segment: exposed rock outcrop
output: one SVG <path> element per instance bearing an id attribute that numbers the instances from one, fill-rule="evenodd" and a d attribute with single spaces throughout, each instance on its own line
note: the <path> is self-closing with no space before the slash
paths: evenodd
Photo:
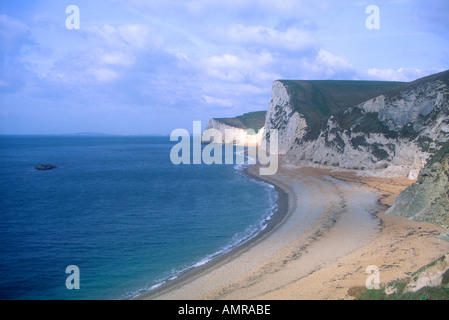
<path id="1" fill-rule="evenodd" d="M 36 166 L 35 169 L 38 170 L 42 171 L 49 170 L 56 168 L 57 168 L 57 166 L 53 164 L 40 164 Z"/>
<path id="2" fill-rule="evenodd" d="M 415 292 L 425 287 L 432 287 L 439 286 L 443 283 L 443 279 L 444 275 L 448 272 L 449 268 L 449 255 L 445 255 L 428 265 L 424 267 L 413 275 L 410 281 L 407 285 L 404 291 L 407 292 Z"/>
<path id="3" fill-rule="evenodd" d="M 268 107 L 264 125 L 265 133 L 262 137 L 269 146 L 270 138 L 270 129 L 278 129 L 278 149 L 280 154 L 285 154 L 299 141 L 303 141 L 306 135 L 308 139 L 315 139 L 315 130 L 329 118 L 333 114 L 375 97 L 385 91 L 399 86 L 404 83 L 396 82 L 374 81 L 357 81 L 307 80 L 278 80 L 273 82 L 271 94 L 272 98 Z"/>
<path id="4" fill-rule="evenodd" d="M 420 173 L 417 182 L 402 192 L 397 198 L 394 204 L 386 213 L 389 214 L 404 216 L 414 221 L 430 222 L 449 229 L 449 175 L 448 168 L 440 163 L 436 163 L 431 166 L 424 168 Z"/>
<path id="5" fill-rule="evenodd" d="M 269 134 L 271 129 L 278 129 L 278 150 L 279 154 L 285 154 L 295 140 L 295 139 L 300 138 L 304 135 L 307 124 L 305 117 L 296 111 L 286 85 L 280 81 L 274 81 L 272 87 L 272 98 L 266 115 L 264 127 L 265 130 L 262 139 L 269 145 L 270 138 Z"/>
<path id="6" fill-rule="evenodd" d="M 278 149 L 280 154 L 284 154 L 283 161 L 289 164 L 300 166 L 322 166 L 358 170 L 358 174 L 382 177 L 407 177 L 417 181 L 401 193 L 387 213 L 404 216 L 414 221 L 429 222 L 445 228 L 447 233 L 438 237 L 449 241 L 449 165 L 449 70 L 408 83 L 361 81 L 297 81 L 279 80 L 273 82 L 272 97 L 267 111 L 263 128 L 259 130 L 257 140 L 270 144 L 270 133 L 272 128 L 278 130 Z M 425 286 L 439 285 L 445 278 L 447 285 L 449 276 L 449 257 L 446 255 L 433 264 L 426 267 L 414 275 L 407 287 L 408 291 L 416 291 Z M 232 126 L 239 137 L 236 142 L 247 139 L 246 128 L 213 118 L 209 123 L 208 128 L 216 128 L 222 132 Z M 388 295 L 398 290 L 394 285 L 387 287 Z"/>
<path id="7" fill-rule="evenodd" d="M 433 223 L 449 230 L 449 142 L 446 142 L 439 151 L 435 154 L 424 168 L 420 172 L 416 183 L 415 183 L 401 193 L 386 213 L 394 215 L 404 216 L 413 221 L 419 221 Z M 439 236 L 445 240 L 449 240 L 449 234 Z"/>
<path id="8" fill-rule="evenodd" d="M 393 177 L 403 177 L 407 176 L 412 179 L 416 179 L 418 174 L 432 154 L 436 152 L 449 138 L 449 71 L 447 71 L 405 84 L 367 101 L 332 115 L 324 125 L 308 128 L 306 133 L 302 137 L 296 138 L 283 160 L 294 165 L 309 165 L 316 166 L 323 165 L 349 169 L 364 170 L 364 174 Z"/>
<path id="9" fill-rule="evenodd" d="M 449 70 L 408 83 L 376 81 L 308 81 L 278 80 L 273 82 L 271 99 L 266 115 L 262 112 L 250 113 L 234 118 L 211 119 L 206 129 L 214 128 L 220 131 L 223 138 L 220 142 L 224 143 L 226 130 L 232 133 L 232 140 L 227 143 L 244 144 L 260 144 L 269 146 L 271 129 L 278 129 L 278 152 L 285 155 L 283 161 L 290 164 L 302 166 L 330 166 L 339 168 L 360 170 L 360 174 L 384 177 L 408 177 L 415 180 L 428 160 L 449 138 Z M 254 134 L 248 134 L 248 128 L 254 129 Z M 202 142 L 207 143 L 212 141 L 203 137 Z M 252 124 L 248 126 L 248 119 L 252 120 Z"/>
<path id="10" fill-rule="evenodd" d="M 384 291 L 387 296 L 395 295 L 396 299 L 402 297 L 410 298 L 409 293 L 416 293 L 425 288 L 439 287 L 442 288 L 449 288 L 449 254 L 446 254 L 425 266 L 419 270 L 412 274 L 410 278 L 395 280 L 386 284 Z M 427 296 L 420 296 L 419 298 L 427 299 Z"/>

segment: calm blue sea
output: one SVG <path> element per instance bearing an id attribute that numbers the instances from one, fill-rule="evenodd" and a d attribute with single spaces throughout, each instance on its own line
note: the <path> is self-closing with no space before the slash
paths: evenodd
<path id="1" fill-rule="evenodd" d="M 113 136 L 67 136 L 0 136 L 0 299 L 128 299 L 178 276 L 183 272 L 206 262 L 251 238 L 261 230 L 275 210 L 277 194 L 272 186 L 249 178 L 242 174 L 242 165 L 173 165 L 170 160 L 170 151 L 175 142 L 170 142 L 169 137 Z M 66 289 L 66 268 L 69 264 L 79 267 L 80 289 Z M 33 168 L 39 164 L 55 164 L 58 168 L 48 171 L 38 171 Z"/>

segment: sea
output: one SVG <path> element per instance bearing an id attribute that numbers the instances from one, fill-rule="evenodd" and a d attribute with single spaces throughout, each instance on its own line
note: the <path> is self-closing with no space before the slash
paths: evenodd
<path id="1" fill-rule="evenodd" d="M 243 173 L 248 164 L 173 164 L 170 158 L 170 151 L 177 142 L 166 136 L 56 135 L 3 135 L 0 141 L 0 300 L 117 300 L 130 299 L 176 278 L 188 271 L 204 264 L 246 242 L 264 229 L 276 209 L 277 193 L 272 185 L 251 178 Z M 44 171 L 34 169 L 39 164 L 55 164 L 56 168 Z"/>

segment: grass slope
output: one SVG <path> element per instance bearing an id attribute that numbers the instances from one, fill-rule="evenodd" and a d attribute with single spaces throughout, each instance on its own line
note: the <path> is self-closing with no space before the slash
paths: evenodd
<path id="1" fill-rule="evenodd" d="M 366 101 L 382 94 L 390 90 L 401 86 L 405 82 L 379 81 L 364 81 L 342 80 L 279 80 L 286 85 L 296 110 L 304 116 L 309 124 L 325 121 L 332 115 L 338 112 Z"/>
<path id="2" fill-rule="evenodd" d="M 256 133 L 264 126 L 265 120 L 266 111 L 257 111 L 255 112 L 251 112 L 232 118 L 213 118 L 216 120 L 227 125 L 239 128 L 246 129 L 253 129 Z"/>
<path id="3" fill-rule="evenodd" d="M 401 94 L 402 91 L 409 90 L 413 90 L 419 86 L 428 82 L 439 80 L 447 84 L 449 84 L 449 70 L 448 70 L 434 74 L 418 79 L 417 80 L 405 83 L 399 87 L 393 88 L 384 94 L 388 97 L 391 98 Z"/>

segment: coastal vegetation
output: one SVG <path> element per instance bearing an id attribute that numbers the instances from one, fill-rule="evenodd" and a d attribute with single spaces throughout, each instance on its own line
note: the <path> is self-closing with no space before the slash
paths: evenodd
<path id="1" fill-rule="evenodd" d="M 265 120 L 266 111 L 257 111 L 253 112 L 246 113 L 242 115 L 231 118 L 214 118 L 218 121 L 229 126 L 234 127 L 241 129 L 253 129 L 256 133 L 264 126 Z"/>
<path id="2" fill-rule="evenodd" d="M 380 289 L 366 289 L 365 287 L 355 288 L 351 288 L 350 292 L 354 294 L 360 293 L 360 295 L 355 299 L 360 300 L 449 300 L 449 288 L 443 285 L 435 287 L 427 287 L 423 288 L 416 292 L 404 292 L 403 289 L 406 285 L 406 282 L 397 281 L 398 292 L 390 295 L 387 295 L 384 290 Z"/>
<path id="3" fill-rule="evenodd" d="M 348 108 L 364 102 L 377 96 L 388 90 L 401 86 L 404 82 L 380 81 L 335 80 L 281 80 L 287 87 L 296 111 L 304 115 L 304 116 L 309 123 L 321 122 L 328 119 L 332 115 Z"/>
<path id="4" fill-rule="evenodd" d="M 378 289 L 367 289 L 364 287 L 353 287 L 348 290 L 348 295 L 355 297 L 358 300 L 449 300 L 449 269 L 448 256 L 445 255 L 421 268 L 410 276 L 404 279 L 398 279 L 389 283 Z"/>

